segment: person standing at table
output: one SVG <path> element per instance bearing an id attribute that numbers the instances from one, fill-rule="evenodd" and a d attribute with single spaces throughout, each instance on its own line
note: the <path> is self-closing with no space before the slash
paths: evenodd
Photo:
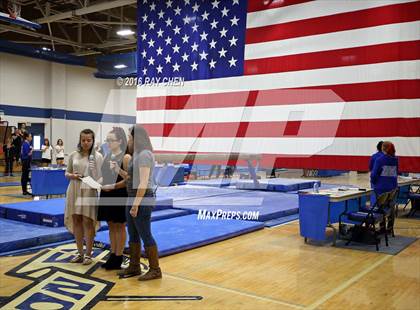
<path id="1" fill-rule="evenodd" d="M 6 144 L 3 145 L 3 150 L 5 158 L 6 167 L 5 168 L 5 176 L 13 176 L 13 164 L 15 153 L 14 147 L 12 143 L 12 139 L 7 137 Z"/>
<path id="2" fill-rule="evenodd" d="M 369 161 L 369 171 L 371 172 L 373 169 L 374 164 L 376 160 L 377 159 L 383 155 L 382 148 L 383 141 L 379 141 L 376 147 L 377 147 L 377 152 L 372 155 Z"/>
<path id="3" fill-rule="evenodd" d="M 375 161 L 371 174 L 371 183 L 373 186 L 374 191 L 377 196 L 381 195 L 383 193 L 390 192 L 396 189 L 398 185 L 397 183 L 398 171 L 398 159 L 396 156 L 396 152 L 395 147 L 393 143 L 388 141 L 384 141 L 382 145 L 383 156 L 378 157 Z"/>
<path id="4" fill-rule="evenodd" d="M 46 138 L 44 139 L 44 143 L 41 147 L 42 157 L 42 165 L 44 166 L 48 166 L 50 163 L 51 165 L 52 153 L 52 148 L 51 146 L 48 138 Z"/>
<path id="5" fill-rule="evenodd" d="M 92 252 L 94 237 L 100 223 L 97 220 L 97 190 L 89 187 L 82 182 L 79 178 L 89 176 L 96 180 L 101 179 L 101 168 L 103 160 L 102 155 L 93 150 L 95 138 L 94 132 L 89 129 L 83 129 L 79 136 L 78 150 L 71 153 L 65 175 L 70 181 L 66 195 L 65 215 L 64 222 L 66 227 L 75 237 L 78 253 L 79 254 L 70 261 L 73 263 L 83 263 L 83 265 L 88 265 L 92 263 Z M 86 244 L 86 251 L 84 252 L 83 246 L 84 240 Z"/>
<path id="6" fill-rule="evenodd" d="M 30 133 L 26 132 L 23 135 L 24 142 L 23 142 L 21 150 L 21 156 L 22 168 L 21 183 L 23 195 L 31 195 L 27 190 L 27 184 L 29 180 L 29 175 L 32 157 L 32 145 L 31 147 L 32 136 Z"/>
<path id="7" fill-rule="evenodd" d="M 54 149 L 56 153 L 56 161 L 57 165 L 64 165 L 64 145 L 62 139 L 58 139 L 56 144 L 54 148 Z"/>
<path id="8" fill-rule="evenodd" d="M 107 221 L 109 228 L 109 232 L 111 253 L 107 261 L 100 267 L 110 270 L 121 269 L 121 265 L 123 261 L 123 252 L 126 240 L 126 227 L 125 229 L 126 220 L 125 207 L 127 199 L 127 192 L 124 178 L 118 174 L 117 169 L 123 169 L 127 171 L 128 163 L 132 156 L 126 154 L 127 144 L 127 140 L 126 135 L 123 129 L 119 127 L 114 127 L 108 134 L 106 139 L 110 152 L 105 156 L 101 171 L 102 173 L 102 187 L 100 197 L 98 213 L 98 221 Z"/>
<path id="9" fill-rule="evenodd" d="M 130 129 L 128 140 L 128 150 L 132 157 L 128 165 L 128 173 L 120 172 L 126 179 L 128 197 L 127 201 L 126 212 L 128 231 L 129 235 L 130 257 L 129 266 L 118 273 L 122 278 L 130 277 L 141 274 L 140 264 L 141 244 L 142 240 L 144 243 L 145 250 L 149 263 L 149 268 L 148 272 L 140 276 L 138 280 L 143 281 L 161 278 L 162 274 L 159 266 L 158 249 L 151 231 L 151 214 L 156 202 L 153 178 L 152 176 L 155 162 L 152 145 L 147 131 L 141 125 L 137 125 Z"/>

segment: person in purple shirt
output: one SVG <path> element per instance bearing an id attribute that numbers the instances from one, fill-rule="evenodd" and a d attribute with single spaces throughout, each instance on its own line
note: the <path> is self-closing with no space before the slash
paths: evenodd
<path id="1" fill-rule="evenodd" d="M 377 145 L 377 152 L 372 155 L 369 161 L 369 171 L 371 172 L 373 169 L 374 164 L 377 158 L 381 157 L 383 155 L 382 148 L 383 141 L 379 141 Z"/>
<path id="2" fill-rule="evenodd" d="M 29 173 L 31 164 L 32 154 L 32 145 L 31 147 L 32 136 L 30 133 L 26 132 L 23 135 L 24 142 L 23 142 L 21 150 L 22 173 L 21 179 L 21 183 L 23 195 L 31 195 L 27 190 L 27 184 L 29 180 Z"/>
<path id="3" fill-rule="evenodd" d="M 398 159 L 395 155 L 395 147 L 392 142 L 386 141 L 382 144 L 383 155 L 375 160 L 371 174 L 371 183 L 376 195 L 392 191 L 397 188 L 398 166 Z"/>

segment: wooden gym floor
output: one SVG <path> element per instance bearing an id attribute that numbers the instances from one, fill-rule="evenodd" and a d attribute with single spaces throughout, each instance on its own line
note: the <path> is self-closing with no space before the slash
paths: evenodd
<path id="1" fill-rule="evenodd" d="M 41 286 L 50 272 L 61 272 L 75 278 L 84 276 L 91 281 L 95 278 L 98 288 L 104 281 L 109 289 L 100 300 L 94 290 L 74 304 L 75 308 L 81 308 L 90 301 L 86 308 L 103 309 L 377 309 L 420 309 L 420 240 L 416 241 L 396 256 L 336 248 L 329 245 L 318 246 L 305 244 L 299 234 L 299 225 L 297 221 L 281 226 L 265 229 L 228 240 L 160 259 L 164 279 L 141 283 L 134 278 L 119 280 L 114 273 L 91 267 L 63 263 L 48 263 L 48 257 L 64 258 L 70 254 L 65 248 L 74 248 L 72 244 L 54 248 L 50 248 L 28 255 L 12 257 L 0 257 L 0 295 L 2 299 L 15 295 L 15 301 L 4 308 L 17 306 L 30 295 L 42 290 Z M 399 217 L 396 223 L 396 234 L 418 238 L 420 234 L 420 220 Z M 327 183 L 348 184 L 367 186 L 368 174 L 357 175 L 353 174 L 321 180 Z M 2 195 L 21 192 L 19 187 L 0 188 L 0 202 L 13 202 L 23 200 Z M 175 296 L 201 296 L 202 300 L 176 300 Z M 51 304 L 33 304 L 34 309 L 55 309 Z M 64 300 L 76 300 L 68 294 L 79 292 L 71 289 L 64 290 Z M 2 182 L 19 180 L 16 178 L 1 178 Z M 165 296 L 173 296 L 171 300 L 161 300 Z M 150 296 L 157 296 L 156 300 L 149 300 Z M 96 260 L 100 259 L 107 253 L 102 253 Z M 289 172 L 291 177 L 300 176 Z M 135 301 L 127 299 L 137 298 L 142 300 Z"/>

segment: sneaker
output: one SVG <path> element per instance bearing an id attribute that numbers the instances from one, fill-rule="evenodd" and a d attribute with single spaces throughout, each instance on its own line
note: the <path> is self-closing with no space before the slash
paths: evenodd
<path id="1" fill-rule="evenodd" d="M 84 262 L 84 259 L 82 255 L 78 254 L 75 257 L 70 260 L 70 263 L 80 263 Z"/>
<path id="2" fill-rule="evenodd" d="M 92 264 L 93 261 L 91 257 L 86 255 L 85 254 L 83 261 L 82 265 L 83 264 L 84 265 L 88 265 Z"/>

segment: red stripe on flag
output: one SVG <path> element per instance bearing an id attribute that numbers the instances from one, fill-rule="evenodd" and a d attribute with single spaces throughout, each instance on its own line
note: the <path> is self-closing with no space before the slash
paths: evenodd
<path id="1" fill-rule="evenodd" d="M 343 120 L 296 121 L 262 122 L 219 123 L 195 124 L 194 123 L 182 124 L 143 124 L 143 126 L 148 132 L 150 136 L 157 137 L 198 137 L 209 138 L 232 137 L 251 137 L 249 138 L 260 137 L 268 138 L 275 137 L 383 137 L 393 137 L 397 136 L 408 137 L 415 137 L 420 136 L 420 118 L 390 118 L 388 119 L 365 119 Z"/>
<path id="2" fill-rule="evenodd" d="M 396 61 L 413 60 L 420 59 L 420 41 L 413 41 L 390 43 L 376 45 L 342 49 L 283 56 L 250 60 L 246 60 L 244 66 L 244 75 L 250 75 L 283 72 L 315 69 L 348 66 Z"/>
<path id="3" fill-rule="evenodd" d="M 151 97 L 137 98 L 137 110 L 141 111 L 154 110 L 171 110 L 194 109 L 234 107 L 257 106 L 283 105 L 298 104 L 359 101 L 399 99 L 411 99 L 420 98 L 420 80 L 397 80 L 393 81 L 388 81 L 334 85 L 314 86 L 301 88 L 238 92 L 192 95 Z M 254 104 L 249 104 L 249 98 L 256 98 Z M 258 96 L 254 96 L 257 92 Z"/>
<path id="4" fill-rule="evenodd" d="M 250 0 L 249 2 L 248 0 L 248 5 L 247 12 L 253 12 L 260 11 L 288 6 L 307 2 L 311 2 L 313 0 L 280 0 L 282 1 L 276 0 L 259 0 L 261 1 Z"/>
<path id="5" fill-rule="evenodd" d="M 319 17 L 266 26 L 247 29 L 246 34 L 246 44 L 258 43 L 320 34 L 384 25 L 388 24 L 415 21 L 420 19 L 420 1 L 407 3 L 397 4 L 374 8 Z"/>

